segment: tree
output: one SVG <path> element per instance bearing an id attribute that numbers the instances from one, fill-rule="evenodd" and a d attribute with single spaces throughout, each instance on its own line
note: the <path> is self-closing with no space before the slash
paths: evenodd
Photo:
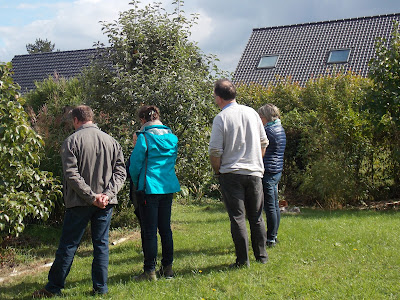
<path id="1" fill-rule="evenodd" d="M 73 131 L 73 127 L 68 117 L 71 107 L 82 104 L 82 86 L 78 78 L 74 78 L 66 79 L 62 77 L 54 76 L 50 76 L 41 82 L 35 82 L 36 88 L 25 95 L 26 102 L 24 106 L 30 118 L 32 126 L 37 133 L 39 133 L 44 142 L 43 150 L 45 154 L 40 160 L 40 170 L 51 172 L 55 178 L 63 178 L 60 151 L 63 142 Z M 54 204 L 50 217 L 50 221 L 62 221 L 64 212 L 64 204 L 63 199 L 57 199 Z"/>
<path id="2" fill-rule="evenodd" d="M 43 152 L 43 140 L 29 125 L 28 117 L 23 107 L 24 101 L 17 92 L 19 86 L 14 83 L 10 75 L 11 63 L 0 65 L 0 160 L 2 164 L 0 171 L 0 240 L 8 234 L 17 235 L 24 230 L 24 219 L 28 216 L 41 219 L 47 218 L 55 200 L 61 193 L 61 187 L 58 181 L 52 177 L 51 173 L 39 170 L 40 159 Z"/>
<path id="3" fill-rule="evenodd" d="M 130 154 L 132 133 L 140 126 L 135 123 L 137 109 L 144 104 L 156 105 L 160 108 L 163 122 L 172 128 L 179 139 L 179 149 L 177 173 L 181 183 L 199 196 L 203 195 L 202 190 L 211 180 L 207 151 L 211 123 L 216 111 L 212 96 L 214 78 L 212 74 L 219 75 L 220 73 L 215 64 L 215 58 L 202 53 L 195 43 L 189 40 L 190 30 L 196 19 L 188 20 L 183 14 L 180 1 L 176 2 L 177 8 L 172 14 L 168 13 L 158 4 L 148 5 L 142 9 L 138 9 L 138 1 L 132 1 L 133 8 L 120 14 L 119 19 L 111 23 L 103 23 L 103 31 L 108 37 L 111 47 L 106 51 L 114 69 L 100 68 L 90 70 L 85 89 L 88 93 L 88 99 L 92 99 L 92 105 L 95 109 L 112 118 L 112 123 L 103 124 L 103 128 L 117 136 L 125 147 L 125 154 Z M 100 89 L 103 94 L 97 94 Z"/>
<path id="4" fill-rule="evenodd" d="M 376 57 L 371 60 L 370 65 L 370 71 L 369 75 L 375 83 L 367 108 L 371 111 L 377 128 L 376 135 L 376 141 L 380 143 L 386 143 L 390 146 L 392 166 L 391 170 L 394 180 L 394 186 L 398 192 L 400 185 L 400 89 L 400 41 L 399 22 L 394 22 L 392 34 L 390 41 L 382 38 L 377 41 L 376 46 Z"/>
<path id="5" fill-rule="evenodd" d="M 51 52 L 54 50 L 55 46 L 55 44 L 52 44 L 51 41 L 39 39 L 36 39 L 35 43 L 26 45 L 27 52 L 30 54 L 40 53 Z"/>

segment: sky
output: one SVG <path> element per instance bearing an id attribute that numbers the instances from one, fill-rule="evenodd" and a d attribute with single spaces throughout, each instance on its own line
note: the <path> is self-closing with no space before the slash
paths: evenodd
<path id="1" fill-rule="evenodd" d="M 188 17 L 192 14 L 199 14 L 198 24 L 192 28 L 191 38 L 205 54 L 214 54 L 219 60 L 218 65 L 221 70 L 234 72 L 254 28 L 288 25 L 322 21 L 372 16 L 384 14 L 400 13 L 400 0 L 253 0 L 186 0 L 182 9 Z M 108 39 L 102 32 L 100 21 L 111 22 L 118 20 L 119 13 L 133 7 L 129 4 L 130 0 L 0 0 L 0 62 L 9 62 L 16 55 L 27 54 L 26 45 L 34 43 L 36 39 L 48 40 L 55 44 L 55 50 L 65 51 L 92 48 L 96 42 L 101 42 L 107 45 Z M 172 0 L 157 0 L 170 10 Z M 141 0 L 140 6 L 155 2 L 150 0 Z"/>

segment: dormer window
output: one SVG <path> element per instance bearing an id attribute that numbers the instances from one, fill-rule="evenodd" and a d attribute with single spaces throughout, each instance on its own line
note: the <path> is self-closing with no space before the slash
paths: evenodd
<path id="1" fill-rule="evenodd" d="M 350 53 L 350 49 L 341 49 L 337 50 L 331 50 L 329 55 L 327 63 L 347 63 L 349 58 Z"/>
<path id="2" fill-rule="evenodd" d="M 268 55 L 261 57 L 261 58 L 257 67 L 258 69 L 265 68 L 273 68 L 275 67 L 279 56 L 277 55 Z"/>

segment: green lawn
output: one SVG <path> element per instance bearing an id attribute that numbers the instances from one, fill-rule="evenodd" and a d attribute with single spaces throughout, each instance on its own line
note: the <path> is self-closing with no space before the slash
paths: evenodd
<path id="1" fill-rule="evenodd" d="M 220 201 L 201 205 L 173 205 L 173 228 L 175 247 L 175 256 L 174 269 L 177 277 L 172 280 L 162 279 L 156 282 L 135 282 L 131 279 L 142 271 L 142 257 L 139 240 L 132 240 L 110 247 L 109 294 L 103 299 L 400 299 L 400 236 L 400 220 L 398 212 L 353 211 L 324 211 L 305 209 L 298 215 L 283 215 L 279 232 L 280 243 L 274 248 L 268 250 L 269 262 L 264 265 L 257 263 L 252 256 L 250 268 L 231 270 L 227 266 L 235 260 L 228 217 Z M 91 287 L 90 271 L 91 265 L 91 252 L 89 247 L 83 247 L 78 252 L 66 283 L 66 288 L 63 292 L 63 299 L 94 299 L 89 294 Z M 0 299 L 29 299 L 32 292 L 46 284 L 47 270 L 43 270 L 30 275 L 22 275 L 0 285 Z M 40 251 L 33 251 L 32 257 L 39 255 Z"/>

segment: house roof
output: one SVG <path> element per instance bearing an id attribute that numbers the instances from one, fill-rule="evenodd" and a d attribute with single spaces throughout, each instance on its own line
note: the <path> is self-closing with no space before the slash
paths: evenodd
<path id="1" fill-rule="evenodd" d="M 393 14 L 347 19 L 300 24 L 253 29 L 252 33 L 234 74 L 234 82 L 258 83 L 266 86 L 270 83 L 276 83 L 279 76 L 285 77 L 291 77 L 293 81 L 298 82 L 302 85 L 310 78 L 332 73 L 331 72 L 339 69 L 346 72 L 350 70 L 365 77 L 368 73 L 368 63 L 375 54 L 375 42 L 378 37 L 390 38 L 393 28 L 394 20 L 400 21 L 400 13 Z M 340 49 L 350 49 L 350 55 L 347 63 L 335 64 L 328 64 L 327 60 L 331 51 Z M 275 68 L 257 68 L 261 58 L 267 55 L 279 55 Z"/>
<path id="2" fill-rule="evenodd" d="M 83 49 L 85 50 L 62 51 L 41 53 L 22 55 L 17 55 L 12 59 L 13 71 L 14 72 L 13 77 L 14 81 L 20 85 L 22 93 L 26 92 L 35 88 L 35 81 L 41 81 L 48 78 L 51 75 L 58 74 L 59 77 L 70 78 L 76 76 L 82 72 L 83 68 L 88 66 L 97 53 L 98 49 Z"/>

